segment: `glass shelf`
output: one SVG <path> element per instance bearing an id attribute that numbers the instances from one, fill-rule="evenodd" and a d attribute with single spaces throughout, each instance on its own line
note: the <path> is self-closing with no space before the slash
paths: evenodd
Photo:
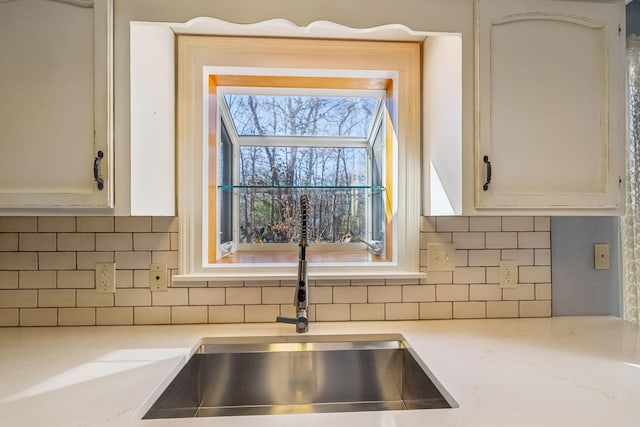
<path id="1" fill-rule="evenodd" d="M 272 185 L 218 185 L 217 189 L 225 190 L 248 189 L 262 190 L 283 189 L 307 189 L 324 190 L 322 189 L 331 190 L 371 190 L 376 192 L 385 191 L 385 187 L 381 186 L 364 186 L 360 185 L 348 186 L 335 186 L 313 185 L 304 185 L 300 186 L 296 185 L 282 185 L 278 186 Z"/>

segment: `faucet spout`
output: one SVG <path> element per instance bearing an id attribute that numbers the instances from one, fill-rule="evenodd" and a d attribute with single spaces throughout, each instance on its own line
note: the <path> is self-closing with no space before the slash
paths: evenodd
<path id="1" fill-rule="evenodd" d="M 309 296 L 307 276 L 307 270 L 306 249 L 308 245 L 307 238 L 307 227 L 309 203 L 307 194 L 300 197 L 300 227 L 299 252 L 297 282 L 293 302 L 296 309 L 296 318 L 290 318 L 278 316 L 275 320 L 278 322 L 296 324 L 296 332 L 301 333 L 308 332 L 308 304 Z"/>

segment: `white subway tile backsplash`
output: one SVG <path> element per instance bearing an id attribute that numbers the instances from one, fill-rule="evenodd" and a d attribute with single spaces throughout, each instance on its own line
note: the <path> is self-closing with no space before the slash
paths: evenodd
<path id="1" fill-rule="evenodd" d="M 116 288 L 130 288 L 134 287 L 133 284 L 133 270 L 116 270 Z"/>
<path id="2" fill-rule="evenodd" d="M 551 266 L 519 266 L 519 279 L 520 283 L 542 283 L 551 282 Z"/>
<path id="3" fill-rule="evenodd" d="M 133 314 L 134 324 L 139 325 L 148 325 L 171 324 L 171 307 L 139 307 L 133 307 Z"/>
<path id="4" fill-rule="evenodd" d="M 479 232 L 454 232 L 452 239 L 454 244 L 457 249 L 485 249 L 485 233 Z"/>
<path id="5" fill-rule="evenodd" d="M 516 261 L 518 265 L 534 265 L 534 249 L 502 249 L 501 252 L 501 260 L 512 260 Z"/>
<path id="6" fill-rule="evenodd" d="M 355 321 L 362 321 L 385 320 L 385 304 L 379 303 L 377 304 L 351 304 L 351 309 L 350 320 Z"/>
<path id="7" fill-rule="evenodd" d="M 169 269 L 178 269 L 178 253 L 175 251 L 170 251 L 152 251 L 152 261 L 150 262 L 157 263 L 166 264 Z M 145 268 L 149 268 L 148 264 Z"/>
<path id="8" fill-rule="evenodd" d="M 57 233 L 57 251 L 91 251 L 95 250 L 95 234 L 91 233 Z"/>
<path id="9" fill-rule="evenodd" d="M 535 284 L 535 299 L 538 300 L 551 300 L 552 298 L 552 292 L 551 283 L 537 283 L 539 284 Z"/>
<path id="10" fill-rule="evenodd" d="M 419 319 L 451 319 L 453 316 L 452 302 L 429 302 L 425 303 L 419 303 Z"/>
<path id="11" fill-rule="evenodd" d="M 542 217 L 535 217 L 534 223 L 535 227 L 535 231 L 548 232 L 549 232 L 551 228 L 550 225 L 550 217 L 546 216 Z"/>
<path id="12" fill-rule="evenodd" d="M 207 323 L 208 319 L 208 308 L 205 306 L 173 306 L 171 309 L 171 324 L 200 324 Z"/>
<path id="13" fill-rule="evenodd" d="M 76 252 L 38 252 L 38 270 L 76 270 Z"/>
<path id="14" fill-rule="evenodd" d="M 520 311 L 520 317 L 551 317 L 551 301 L 519 301 Z"/>
<path id="15" fill-rule="evenodd" d="M 148 270 L 151 263 L 151 252 L 145 251 L 133 251 L 129 252 L 115 252 L 115 258 L 116 268 L 123 269 L 146 269 Z"/>
<path id="16" fill-rule="evenodd" d="M 0 252 L 0 270 L 36 270 L 38 267 L 38 254 L 33 252 Z"/>
<path id="17" fill-rule="evenodd" d="M 189 288 L 189 305 L 201 305 L 205 306 L 210 305 L 225 305 L 225 288 Z"/>
<path id="18" fill-rule="evenodd" d="M 315 316 L 317 321 L 346 321 L 350 320 L 350 304 L 315 304 Z"/>
<path id="19" fill-rule="evenodd" d="M 441 232 L 465 232 L 469 231 L 469 217 L 450 216 L 452 217 L 436 217 L 436 231 Z"/>
<path id="20" fill-rule="evenodd" d="M 367 303 L 367 286 L 360 286 L 354 287 L 348 286 L 350 287 L 334 287 L 333 292 L 333 303 Z"/>
<path id="21" fill-rule="evenodd" d="M 91 326 L 96 324 L 96 309 L 92 307 L 90 308 L 60 308 L 58 311 L 58 324 L 61 326 Z"/>
<path id="22" fill-rule="evenodd" d="M 436 285 L 436 301 L 469 301 L 469 285 Z"/>
<path id="23" fill-rule="evenodd" d="M 534 231 L 534 218 L 527 216 L 517 217 L 502 217 L 502 231 Z"/>
<path id="24" fill-rule="evenodd" d="M 57 326 L 58 322 L 58 313 L 56 308 L 26 308 L 24 309 L 20 309 L 20 325 L 23 326 Z"/>
<path id="25" fill-rule="evenodd" d="M 314 286 L 309 288 L 309 299 L 310 303 L 317 304 L 324 304 L 333 302 L 333 287 L 318 287 Z M 291 303 L 293 298 L 293 294 L 294 293 L 290 294 L 290 299 L 286 302 Z"/>
<path id="26" fill-rule="evenodd" d="M 544 249 L 546 248 L 550 248 L 550 234 L 547 232 L 522 232 L 518 234 L 518 248 L 540 248 Z"/>
<path id="27" fill-rule="evenodd" d="M 453 318 L 463 319 L 474 318 L 486 318 L 486 302 L 453 302 Z"/>
<path id="28" fill-rule="evenodd" d="M 15 308 L 9 309 L 0 309 L 0 327 L 14 327 L 19 326 L 19 309 Z"/>
<path id="29" fill-rule="evenodd" d="M 262 288 L 262 304 L 279 304 L 292 303 L 295 291 L 295 287 L 266 287 Z"/>
<path id="30" fill-rule="evenodd" d="M 172 217 L 152 217 L 152 232 L 170 232 L 177 233 L 179 230 L 179 223 L 178 218 Z"/>
<path id="31" fill-rule="evenodd" d="M 245 322 L 250 323 L 275 322 L 277 316 L 280 315 L 280 305 L 268 305 L 262 304 L 260 305 L 245 305 Z"/>
<path id="32" fill-rule="evenodd" d="M 97 251 L 129 251 L 133 249 L 132 233 L 97 233 L 95 238 Z"/>
<path id="33" fill-rule="evenodd" d="M 115 306 L 151 306 L 151 291 L 148 289 L 140 289 L 134 288 L 132 289 L 120 289 L 116 291 L 115 296 Z"/>
<path id="34" fill-rule="evenodd" d="M 56 233 L 21 233 L 19 239 L 19 250 L 23 252 L 53 251 L 57 251 L 57 237 Z"/>
<path id="35" fill-rule="evenodd" d="M 426 279 L 421 279 L 427 284 L 448 284 L 453 283 L 453 272 L 427 272 Z"/>
<path id="36" fill-rule="evenodd" d="M 495 249 L 491 250 L 469 250 L 469 266 L 498 266 L 501 258 L 500 250 Z"/>
<path id="37" fill-rule="evenodd" d="M 155 262 L 167 264 L 172 275 L 178 271 L 178 219 L 159 217 L 0 217 L 0 326 L 176 324 L 208 323 L 274 322 L 276 315 L 295 316 L 292 302 L 295 280 L 256 280 L 221 282 L 187 282 L 163 292 L 150 292 L 148 277 L 149 264 Z M 424 279 L 364 279 L 324 280 L 310 282 L 309 318 L 313 321 L 336 321 L 522 317 L 551 315 L 551 286 L 550 217 L 421 217 L 420 269 L 426 271 L 427 242 L 454 243 L 455 249 L 455 272 L 428 272 Z M 95 291 L 95 263 L 116 262 L 116 294 L 100 294 Z M 501 259 L 515 259 L 519 265 L 520 281 L 516 289 L 499 289 L 499 265 Z"/>
<path id="38" fill-rule="evenodd" d="M 113 252 L 77 252 L 76 256 L 77 262 L 77 270 L 95 270 L 95 263 L 109 263 L 114 262 L 115 257 Z"/>
<path id="39" fill-rule="evenodd" d="M 0 233 L 11 232 L 38 232 L 38 227 L 37 222 L 38 218 L 34 217 L 0 217 Z"/>
<path id="40" fill-rule="evenodd" d="M 470 285 L 469 290 L 469 299 L 472 301 L 498 301 L 502 299 L 502 291 L 498 284 L 477 284 L 475 285 Z"/>
<path id="41" fill-rule="evenodd" d="M 518 301 L 487 301 L 487 318 L 514 318 L 519 317 L 519 305 Z"/>
<path id="42" fill-rule="evenodd" d="M 453 283 L 457 284 L 485 283 L 486 278 L 485 271 L 485 267 L 463 267 L 461 268 L 457 268 L 453 273 Z"/>
<path id="43" fill-rule="evenodd" d="M 80 232 L 90 232 L 113 233 L 114 231 L 114 217 L 77 217 L 76 223 L 77 231 Z"/>
<path id="44" fill-rule="evenodd" d="M 133 233 L 133 246 L 134 250 L 139 251 L 143 250 L 158 251 L 170 251 L 170 237 L 169 233 Z"/>
<path id="45" fill-rule="evenodd" d="M 380 287 L 376 286 L 372 286 L 368 288 L 368 303 L 378 303 L 401 302 L 402 300 L 402 286 L 386 286 Z"/>
<path id="46" fill-rule="evenodd" d="M 420 231 L 423 232 L 434 232 L 436 231 L 435 222 L 435 217 L 428 217 L 422 216 L 420 222 Z"/>
<path id="47" fill-rule="evenodd" d="M 534 284 L 527 284 L 519 283 L 516 288 L 506 288 L 502 289 L 503 295 L 503 300 L 535 300 L 535 289 Z"/>
<path id="48" fill-rule="evenodd" d="M 18 251 L 19 247 L 19 233 L 2 233 L 0 236 L 0 252 L 14 252 Z"/>
<path id="49" fill-rule="evenodd" d="M 38 218 L 33 218 L 34 222 L 37 219 L 37 229 L 32 229 L 29 231 L 36 232 L 34 231 L 43 232 L 76 232 L 76 217 L 38 217 Z"/>
<path id="50" fill-rule="evenodd" d="M 98 307 L 96 310 L 96 325 L 133 325 L 134 316 L 133 307 Z"/>
<path id="51" fill-rule="evenodd" d="M 55 289 L 40 289 L 38 292 L 38 307 L 74 307 L 76 304 L 76 294 L 75 290 Z"/>
<path id="52" fill-rule="evenodd" d="M 19 271 L 0 271 L 0 289 L 17 289 L 19 286 Z"/>
<path id="53" fill-rule="evenodd" d="M 82 289 L 76 291 L 77 307 L 114 307 L 114 294 L 110 293 L 99 293 L 94 290 L 86 290 Z"/>
<path id="54" fill-rule="evenodd" d="M 551 264 L 551 250 L 549 249 L 535 249 L 534 256 L 535 261 L 534 264 L 538 266 L 550 266 Z"/>
<path id="55" fill-rule="evenodd" d="M 37 307 L 37 290 L 0 290 L 0 308 L 14 308 Z"/>
<path id="56" fill-rule="evenodd" d="M 501 217 L 469 217 L 470 225 L 470 231 L 480 231 L 484 232 L 491 231 L 501 231 Z"/>
<path id="57" fill-rule="evenodd" d="M 19 288 L 24 289 L 49 289 L 57 287 L 56 271 L 19 271 Z"/>
<path id="58" fill-rule="evenodd" d="M 260 288 L 226 288 L 226 304 L 231 305 L 254 305 L 261 304 L 261 293 L 262 293 Z"/>
<path id="59" fill-rule="evenodd" d="M 419 303 L 415 302 L 411 302 L 409 303 L 385 303 L 385 320 L 419 320 Z"/>
<path id="60" fill-rule="evenodd" d="M 518 232 L 487 232 L 485 236 L 486 244 L 486 249 L 503 249 L 518 248 Z"/>
<path id="61" fill-rule="evenodd" d="M 152 232 L 151 217 L 115 217 L 115 232 Z"/>
<path id="62" fill-rule="evenodd" d="M 402 287 L 402 302 L 430 302 L 435 301 L 435 285 L 407 285 Z"/>
<path id="63" fill-rule="evenodd" d="M 86 289 L 95 288 L 95 270 L 65 270 L 57 272 L 57 288 L 65 288 Z"/>
<path id="64" fill-rule="evenodd" d="M 244 305 L 231 305 L 221 306 L 215 305 L 217 306 L 210 306 L 208 310 L 209 318 L 209 323 L 244 323 Z"/>
<path id="65" fill-rule="evenodd" d="M 189 305 L 189 289 L 185 288 L 168 288 L 168 291 L 151 292 L 153 306 Z"/>

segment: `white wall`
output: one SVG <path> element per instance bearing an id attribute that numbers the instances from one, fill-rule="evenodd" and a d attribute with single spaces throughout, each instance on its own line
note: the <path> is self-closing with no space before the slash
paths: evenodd
<path id="1" fill-rule="evenodd" d="M 363 28 L 394 23 L 404 25 L 416 31 L 450 32 L 462 34 L 462 124 L 463 152 L 473 154 L 473 0 L 396 0 L 392 2 L 383 0 L 326 0 L 321 2 L 306 0 L 244 0 L 233 1 L 187 0 L 178 2 L 173 0 L 115 0 L 115 88 L 116 190 L 116 214 L 126 215 L 130 210 L 130 192 L 129 187 L 131 159 L 130 154 L 130 107 L 129 66 L 130 50 L 129 41 L 130 21 L 185 22 L 195 17 L 206 16 L 238 23 L 250 23 L 279 18 L 286 19 L 300 26 L 316 21 L 325 20 L 357 28 Z M 473 158 L 463 157 L 463 179 L 471 185 L 473 178 Z M 473 196 L 463 194 L 463 200 L 473 201 Z M 469 213 L 474 208 L 465 206 Z"/>

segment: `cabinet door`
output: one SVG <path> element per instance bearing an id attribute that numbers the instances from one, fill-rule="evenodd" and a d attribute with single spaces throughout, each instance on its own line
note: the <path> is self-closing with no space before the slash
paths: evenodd
<path id="1" fill-rule="evenodd" d="M 582 209 L 614 211 L 620 207 L 624 137 L 624 38 L 622 28 L 624 2 L 610 3 L 534 0 L 476 0 L 477 137 L 476 152 L 476 208 Z M 487 184 L 490 167 L 491 181 Z"/>
<path id="2" fill-rule="evenodd" d="M 0 4 L 0 208 L 39 208 L 112 207 L 112 159 L 111 92 L 112 0 L 78 0 L 70 1 L 16 0 Z M 104 182 L 100 190 L 94 177 L 94 170 Z"/>

